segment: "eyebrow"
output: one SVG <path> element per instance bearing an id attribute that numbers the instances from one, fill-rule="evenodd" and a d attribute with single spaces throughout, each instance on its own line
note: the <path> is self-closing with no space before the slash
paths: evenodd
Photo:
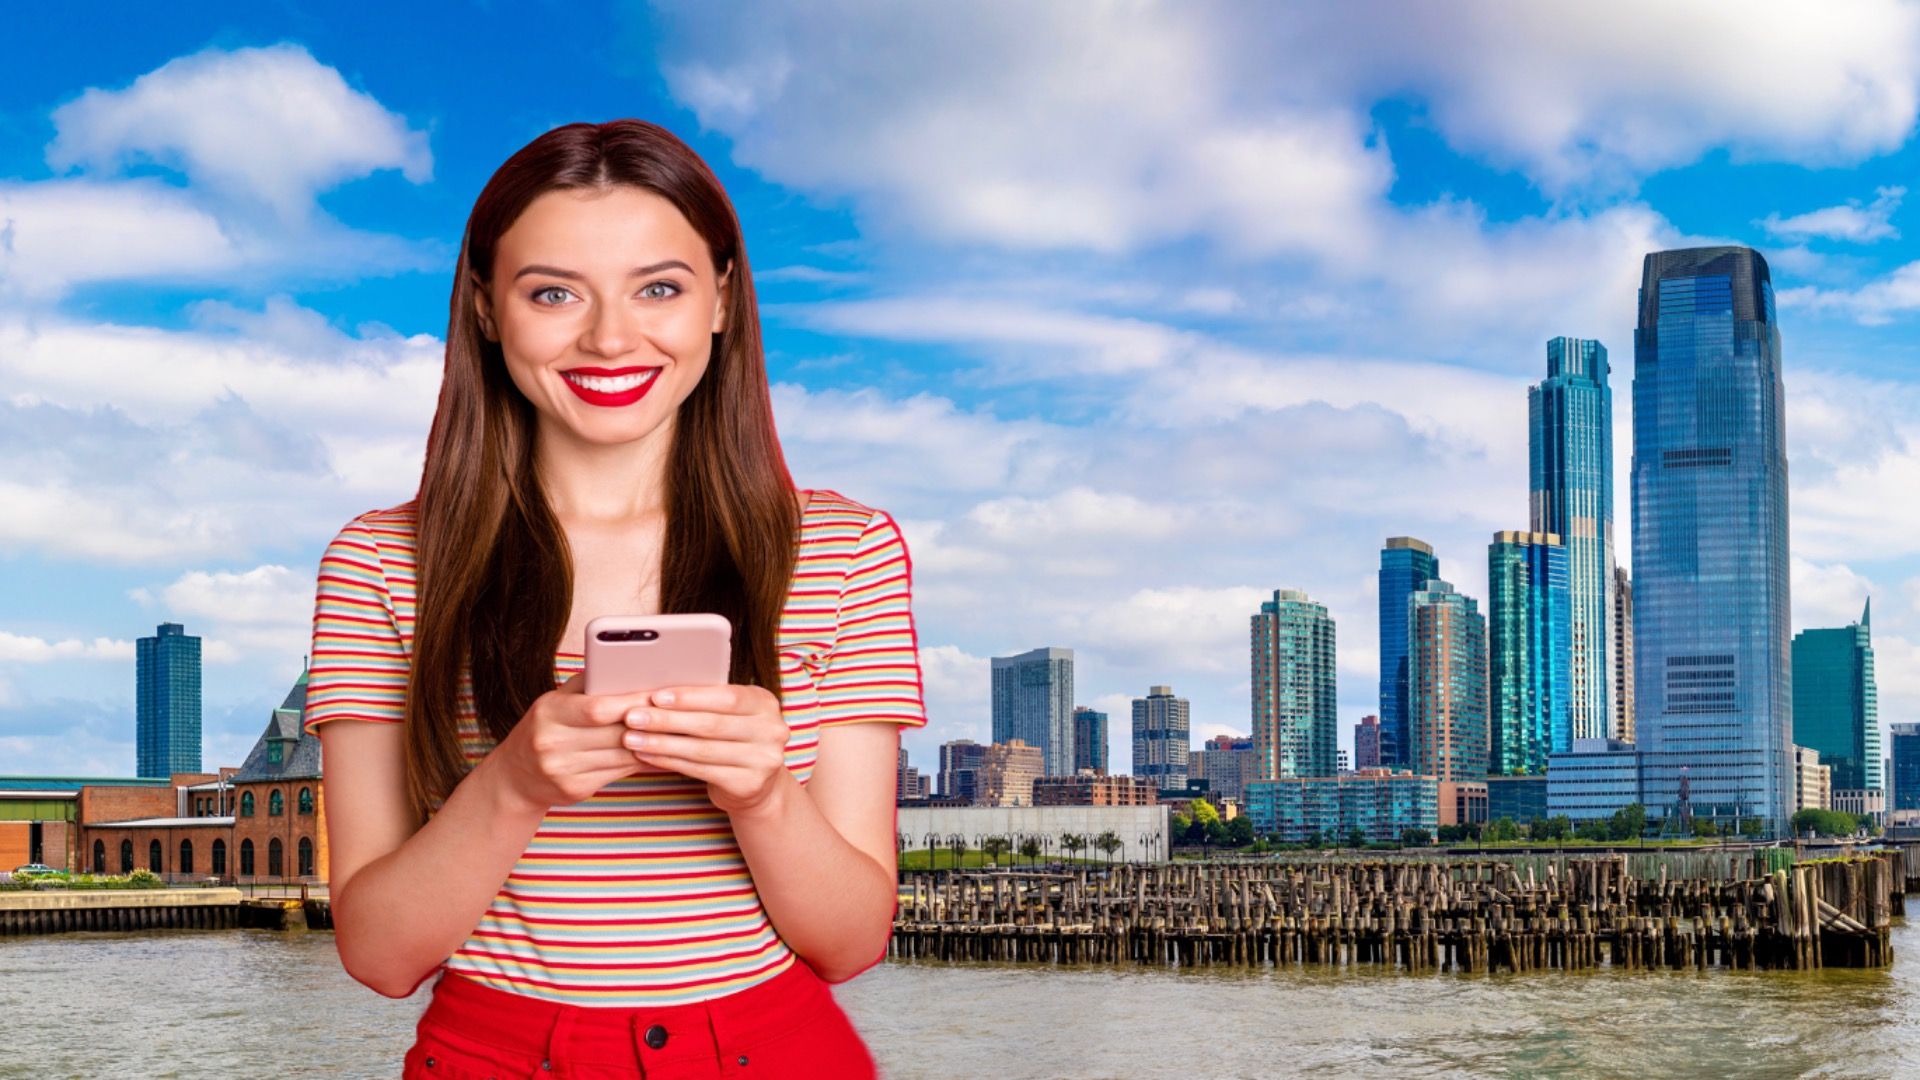
<path id="1" fill-rule="evenodd" d="M 513 281 L 529 274 L 543 274 L 573 280 L 584 280 L 584 275 L 577 272 L 542 264 L 533 264 L 522 268 L 514 276 Z M 629 271 L 628 277 L 648 275 L 669 269 L 680 269 L 692 274 L 693 270 L 689 265 L 679 260 L 667 260 L 660 262 L 635 268 Z"/>

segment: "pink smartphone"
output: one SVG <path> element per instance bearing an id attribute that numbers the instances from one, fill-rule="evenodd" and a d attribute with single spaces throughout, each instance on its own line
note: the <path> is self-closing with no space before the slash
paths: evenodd
<path id="1" fill-rule="evenodd" d="M 638 693 L 668 686 L 727 684 L 731 657 L 731 623 L 720 614 L 703 613 L 644 616 L 603 616 L 591 620 L 586 626 L 584 693 L 591 695 Z"/>

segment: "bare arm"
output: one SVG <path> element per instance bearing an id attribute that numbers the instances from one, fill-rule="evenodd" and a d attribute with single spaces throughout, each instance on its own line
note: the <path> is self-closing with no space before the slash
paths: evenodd
<path id="1" fill-rule="evenodd" d="M 731 815 L 735 834 L 769 918 L 784 940 L 828 982 L 844 982 L 883 958 L 897 902 L 894 801 L 899 729 L 890 722 L 866 722 L 823 729 L 814 773 L 804 788 L 795 781 L 777 785 L 766 803 Z"/>
<path id="2" fill-rule="evenodd" d="M 406 998 L 468 938 L 530 841 L 545 814 L 503 788 L 498 770 L 488 758 L 455 787 L 439 811 L 417 830 L 407 803 L 403 767 L 402 728 L 397 724 L 338 720 L 319 727 L 326 765 L 330 890 L 337 945 L 346 972 L 381 995 Z"/>
<path id="3" fill-rule="evenodd" d="M 585 696 L 578 676 L 540 698 L 503 741 L 458 784 L 430 820 L 419 826 L 409 810 L 404 784 L 402 730 L 399 724 L 338 719 L 320 726 L 328 792 L 329 883 L 338 950 L 348 974 L 386 997 L 408 997 L 464 942 L 485 913 L 552 806 L 573 804 L 638 768 L 632 753 L 619 746 L 622 713 L 646 695 Z"/>

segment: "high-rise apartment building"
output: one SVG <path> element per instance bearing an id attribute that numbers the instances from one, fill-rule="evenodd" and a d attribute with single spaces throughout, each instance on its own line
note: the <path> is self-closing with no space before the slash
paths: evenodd
<path id="1" fill-rule="evenodd" d="M 1612 690 L 1613 728 L 1610 738 L 1631 743 L 1635 736 L 1635 717 L 1632 585 L 1625 568 L 1615 566 L 1614 604 L 1612 624 L 1614 637 L 1613 665 L 1614 679 Z"/>
<path id="2" fill-rule="evenodd" d="M 1073 771 L 1076 775 L 1082 770 L 1090 770 L 1099 776 L 1109 773 L 1109 719 L 1107 713 L 1084 707 L 1075 707 L 1073 714 Z"/>
<path id="3" fill-rule="evenodd" d="M 1570 592 L 1569 709 L 1573 738 L 1605 738 L 1613 726 L 1608 694 L 1613 677 L 1611 625 L 1615 562 L 1613 516 L 1611 395 L 1607 351 L 1598 341 L 1558 336 L 1547 343 L 1548 375 L 1529 390 L 1531 530 L 1558 536 L 1566 548 Z"/>
<path id="4" fill-rule="evenodd" d="M 1636 732 L 1648 812 L 1657 817 L 1675 812 L 1685 771 L 1691 816 L 1762 818 L 1773 833 L 1784 834 L 1794 804 L 1789 602 L 1788 494 L 1780 340 L 1768 265 L 1757 252 L 1741 246 L 1652 252 L 1644 260 L 1635 351 L 1632 475 Z"/>
<path id="5" fill-rule="evenodd" d="M 1174 696 L 1169 685 L 1153 685 L 1147 697 L 1132 700 L 1132 735 L 1133 775 L 1153 779 L 1160 789 L 1167 790 L 1183 787 L 1189 777 L 1190 727 L 1190 706 L 1187 699 Z"/>
<path id="6" fill-rule="evenodd" d="M 1381 551 L 1378 584 L 1380 683 L 1381 765 L 1392 768 L 1409 767 L 1414 759 L 1408 720 L 1408 597 L 1440 574 L 1439 562 L 1430 545 L 1411 537 L 1389 537 Z"/>
<path id="7" fill-rule="evenodd" d="M 1017 739 L 1042 751 L 1045 775 L 1067 775 L 1073 773 L 1073 653 L 1071 649 L 1042 647 L 1016 655 L 991 658 L 992 739 L 995 744 Z"/>
<path id="8" fill-rule="evenodd" d="M 1488 772 L 1500 776 L 1545 774 L 1549 754 L 1570 749 L 1570 595 L 1567 548 L 1554 533 L 1496 532 L 1489 548 L 1488 659 L 1490 744 Z"/>
<path id="9" fill-rule="evenodd" d="M 1251 618 L 1252 736 L 1259 778 L 1284 778 L 1337 774 L 1337 715 L 1335 627 L 1326 607 L 1297 590 L 1280 589 Z"/>
<path id="10" fill-rule="evenodd" d="M 176 772 L 201 772 L 202 732 L 201 638 L 187 635 L 180 623 L 159 623 L 155 636 L 138 638 L 136 645 L 136 772 L 141 778 L 165 778 Z"/>
<path id="11" fill-rule="evenodd" d="M 1381 729 L 1379 717 L 1369 715 L 1361 718 L 1354 726 L 1354 754 L 1352 767 L 1355 771 L 1381 767 Z"/>
<path id="12" fill-rule="evenodd" d="M 1832 768 L 1832 790 L 1884 790 L 1869 601 L 1858 622 L 1842 628 L 1804 630 L 1792 639 L 1792 725 L 1794 745 L 1818 752 L 1820 762 Z"/>
<path id="13" fill-rule="evenodd" d="M 1416 774 L 1434 777 L 1441 782 L 1484 781 L 1487 772 L 1489 740 L 1488 723 L 1486 624 L 1474 601 L 1443 580 L 1432 580 L 1409 597 L 1409 712 Z"/>
<path id="14" fill-rule="evenodd" d="M 975 804 L 986 806 L 1032 806 L 1034 784 L 1043 774 L 1043 755 L 1040 748 L 1031 746 L 1016 738 L 1003 743 L 997 742 L 986 749 L 983 762 L 976 774 Z"/>

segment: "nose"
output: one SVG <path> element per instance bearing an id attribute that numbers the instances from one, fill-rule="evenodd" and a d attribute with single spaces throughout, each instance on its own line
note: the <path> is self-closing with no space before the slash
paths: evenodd
<path id="1" fill-rule="evenodd" d="M 602 304 L 593 311 L 578 344 L 584 352 L 611 357 L 622 355 L 632 350 L 641 341 L 642 325 L 638 315 L 621 304 Z"/>

